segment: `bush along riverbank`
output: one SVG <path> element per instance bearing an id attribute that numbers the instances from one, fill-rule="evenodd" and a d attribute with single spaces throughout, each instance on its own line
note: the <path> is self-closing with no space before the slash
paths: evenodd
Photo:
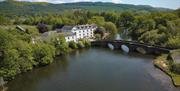
<path id="1" fill-rule="evenodd" d="M 33 68 L 44 66 L 52 63 L 55 57 L 61 55 L 67 54 L 69 52 L 74 49 L 89 47 L 90 47 L 91 43 L 87 40 L 80 40 L 79 42 L 75 43 L 76 42 L 71 42 L 67 43 L 63 35 L 52 37 L 50 42 L 42 41 L 42 39 L 39 39 L 39 35 L 35 35 L 24 33 L 20 31 L 14 30 L 0 30 L 0 77 L 2 77 L 5 79 L 4 80 L 8 81 L 13 79 L 18 75 L 28 71 L 33 70 Z M 32 36 L 34 36 L 36 40 L 32 41 Z"/>
<path id="2" fill-rule="evenodd" d="M 162 55 L 157 57 L 154 61 L 154 63 L 155 67 L 159 68 L 161 70 L 167 74 L 167 75 L 171 77 L 173 83 L 176 87 L 180 87 L 180 64 L 176 63 L 168 57 L 172 55 L 170 54 L 162 54 Z"/>

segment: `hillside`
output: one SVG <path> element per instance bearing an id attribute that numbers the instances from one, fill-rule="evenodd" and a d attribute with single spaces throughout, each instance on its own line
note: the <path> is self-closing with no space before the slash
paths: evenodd
<path id="1" fill-rule="evenodd" d="M 60 13 L 64 11 L 65 10 L 79 9 L 83 9 L 88 10 L 101 12 L 104 11 L 114 11 L 119 12 L 128 10 L 135 11 L 151 12 L 162 11 L 168 11 L 171 9 L 161 8 L 155 8 L 150 6 L 144 5 L 138 5 L 120 4 L 109 3 L 95 2 L 84 2 L 72 3 L 58 4 L 54 4 L 43 2 L 26 2 L 8 1 L 3 1 L 5 2 L 0 2 L 0 10 L 1 14 L 8 15 L 23 15 L 39 13 L 45 13 L 49 12 L 56 13 Z"/>

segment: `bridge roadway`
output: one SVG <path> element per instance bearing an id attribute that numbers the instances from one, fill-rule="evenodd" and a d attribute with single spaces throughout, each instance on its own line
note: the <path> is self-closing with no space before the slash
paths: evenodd
<path id="1" fill-rule="evenodd" d="M 100 41 L 93 41 L 91 42 L 92 46 L 95 46 L 108 47 L 108 44 L 112 44 L 114 47 L 114 49 L 121 49 L 121 46 L 124 45 L 125 45 L 129 48 L 130 52 L 134 51 L 136 52 L 140 52 L 141 54 L 141 51 L 145 51 L 144 55 L 145 54 L 159 54 L 168 53 L 172 50 L 176 48 L 164 47 L 156 45 L 151 45 L 146 43 L 142 43 L 133 41 L 117 40 L 108 40 L 110 41 L 106 40 L 102 40 Z"/>

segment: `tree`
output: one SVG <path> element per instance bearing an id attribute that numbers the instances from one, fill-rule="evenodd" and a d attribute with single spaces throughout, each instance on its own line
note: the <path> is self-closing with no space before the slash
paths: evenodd
<path id="1" fill-rule="evenodd" d="M 139 41 L 143 41 L 145 43 L 149 43 L 153 45 L 157 44 L 156 45 L 158 44 L 159 45 L 165 42 L 166 40 L 166 35 L 164 33 L 160 34 L 159 35 L 158 30 L 151 30 L 151 31 L 143 33 L 141 36 L 140 38 L 139 36 Z"/>
<path id="2" fill-rule="evenodd" d="M 37 65 L 45 65 L 49 64 L 53 62 L 53 58 L 55 57 L 55 48 L 53 46 L 43 43 L 35 43 L 37 44 L 33 45 L 33 55 L 34 59 L 37 63 Z"/>
<path id="3" fill-rule="evenodd" d="M 120 16 L 118 24 L 119 26 L 127 28 L 131 27 L 132 24 L 135 18 L 134 17 L 132 13 L 130 12 L 123 12 Z"/>
<path id="4" fill-rule="evenodd" d="M 180 36 L 175 36 L 168 38 L 168 40 L 166 44 L 166 46 L 176 48 L 180 48 Z"/>
<path id="5" fill-rule="evenodd" d="M 37 27 L 33 27 L 35 26 L 31 27 L 27 27 L 26 29 L 26 33 L 30 35 L 31 37 L 35 37 L 40 35 L 39 31 L 38 31 Z"/>
<path id="6" fill-rule="evenodd" d="M 5 17 L 1 16 L 0 16 L 0 25 L 8 25 L 12 23 Z"/>
<path id="7" fill-rule="evenodd" d="M 17 60 L 18 60 L 18 63 L 20 67 L 21 71 L 21 72 L 25 72 L 29 70 L 32 70 L 34 65 L 36 65 L 36 63 L 33 59 L 32 49 L 30 45 L 30 44 L 27 43 L 27 42 L 20 40 L 19 40 L 14 43 L 16 44 L 14 44 L 18 52 L 19 56 Z"/>
<path id="8" fill-rule="evenodd" d="M 68 52 L 68 45 L 63 34 L 61 34 L 56 37 L 52 39 L 53 44 L 52 42 L 53 45 L 56 49 L 56 55 L 60 55 L 64 54 Z"/>
<path id="9" fill-rule="evenodd" d="M 95 34 L 96 41 L 97 40 L 101 40 L 102 38 L 100 34 Z"/>
<path id="10" fill-rule="evenodd" d="M 143 25 L 144 24 L 143 28 L 147 30 L 151 30 L 155 29 L 156 25 L 155 21 L 152 19 L 148 19 L 144 20 L 144 21 Z"/>
<path id="11" fill-rule="evenodd" d="M 158 26 L 158 30 L 162 33 L 167 33 L 167 27 L 164 26 L 160 24 Z"/>
<path id="12" fill-rule="evenodd" d="M 104 36 L 105 28 L 103 27 L 98 27 L 94 32 L 94 34 L 99 34 L 101 38 Z"/>
<path id="13" fill-rule="evenodd" d="M 97 16 L 93 16 L 92 18 L 88 20 L 89 25 L 90 24 L 94 24 L 93 23 L 98 25 L 99 26 L 104 26 L 105 21 L 104 18 L 105 17 Z"/>
<path id="14" fill-rule="evenodd" d="M 43 23 L 39 23 L 37 26 L 37 27 L 39 31 L 39 33 L 43 33 L 48 31 L 48 29 L 47 25 Z"/>
<path id="15" fill-rule="evenodd" d="M 53 59 L 55 55 L 55 48 L 52 46 L 48 44 L 42 43 L 37 43 L 34 45 L 29 44 L 27 40 L 24 40 L 25 35 L 19 32 L 11 30 L 8 31 L 0 30 L 0 53 L 1 51 L 0 59 L 1 57 L 0 64 L 0 75 L 4 77 L 6 79 L 13 79 L 16 75 L 29 70 L 33 69 L 33 66 L 41 65 L 45 65 L 51 63 L 52 63 Z"/>
<path id="16" fill-rule="evenodd" d="M 74 20 L 66 17 L 63 17 L 62 19 L 62 23 L 66 25 L 76 25 L 76 24 Z"/>
<path id="17" fill-rule="evenodd" d="M 166 23 L 168 31 L 167 31 L 169 35 L 169 36 L 174 35 L 176 35 L 177 34 L 176 27 L 175 23 L 171 21 L 167 21 L 167 23 Z"/>
<path id="18" fill-rule="evenodd" d="M 115 23 L 118 21 L 119 14 L 118 14 L 114 12 L 103 12 L 102 11 L 101 16 L 103 16 L 107 22 L 108 21 Z"/>
<path id="19" fill-rule="evenodd" d="M 17 50 L 15 49 L 6 49 L 5 53 L 4 51 L 3 59 L 0 64 L 1 65 L 0 70 L 0 75 L 4 77 L 6 79 L 13 79 L 17 74 L 21 73 L 19 64 L 18 63 L 18 59 L 19 55 Z"/>
<path id="20" fill-rule="evenodd" d="M 20 69 L 20 65 L 19 67 L 18 61 L 19 55 L 18 50 L 15 49 L 14 45 L 16 38 L 10 34 L 6 31 L 2 30 L 0 30 L 0 51 L 2 55 L 1 56 L 2 59 L 0 61 L 0 75 L 4 77 L 5 79 L 9 79 L 14 78 L 17 74 L 21 72 Z"/>
<path id="21" fill-rule="evenodd" d="M 9 34 L 8 33 L 7 31 L 3 30 L 0 29 L 0 51 L 4 51 L 4 49 L 12 48 L 13 44 L 11 43 L 14 41 L 15 37 Z"/>
<path id="22" fill-rule="evenodd" d="M 106 30 L 107 31 L 111 33 L 112 34 L 117 34 L 117 29 L 115 24 L 111 22 L 106 22 L 104 26 L 104 27 Z"/>

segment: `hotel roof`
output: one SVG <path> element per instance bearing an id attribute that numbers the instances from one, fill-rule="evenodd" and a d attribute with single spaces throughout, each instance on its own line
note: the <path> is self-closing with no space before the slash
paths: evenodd
<path id="1" fill-rule="evenodd" d="M 73 28 L 73 26 L 64 26 L 59 30 L 62 32 L 71 32 L 71 31 Z"/>

